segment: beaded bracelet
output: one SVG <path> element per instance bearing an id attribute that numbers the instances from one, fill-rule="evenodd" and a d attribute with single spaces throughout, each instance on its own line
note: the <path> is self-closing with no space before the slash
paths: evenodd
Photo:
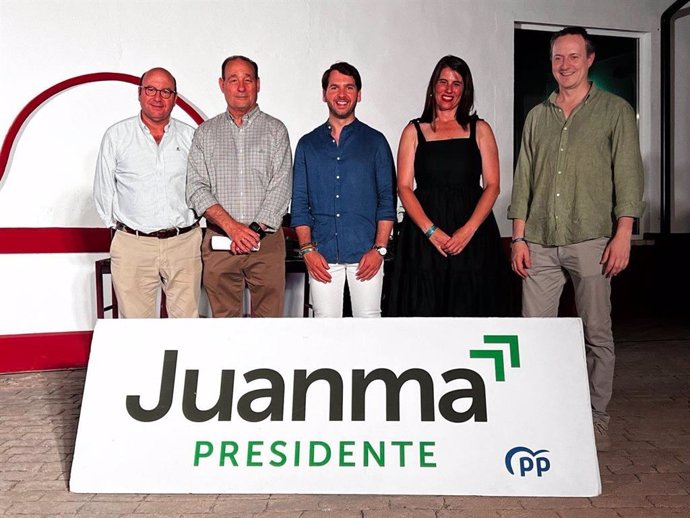
<path id="1" fill-rule="evenodd" d="M 430 238 L 435 231 L 437 230 L 437 226 L 433 224 L 426 230 L 425 234 L 427 238 Z"/>
<path id="2" fill-rule="evenodd" d="M 300 249 L 299 252 L 300 257 L 304 257 L 307 253 L 318 250 L 314 247 L 306 247 Z"/>
<path id="3" fill-rule="evenodd" d="M 300 245 L 299 253 L 300 257 L 304 257 L 305 254 L 309 252 L 315 251 L 317 250 L 317 246 L 315 242 L 311 241 Z"/>

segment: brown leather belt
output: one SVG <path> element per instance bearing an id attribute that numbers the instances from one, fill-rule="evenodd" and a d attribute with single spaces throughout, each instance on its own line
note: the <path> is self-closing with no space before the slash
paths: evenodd
<path id="1" fill-rule="evenodd" d="M 197 222 L 190 226 L 181 228 L 177 228 L 163 229 L 149 233 L 147 233 L 133 229 L 120 222 L 116 222 L 116 229 L 124 232 L 142 237 L 152 237 L 160 239 L 165 239 L 184 234 L 199 226 L 198 222 Z"/>

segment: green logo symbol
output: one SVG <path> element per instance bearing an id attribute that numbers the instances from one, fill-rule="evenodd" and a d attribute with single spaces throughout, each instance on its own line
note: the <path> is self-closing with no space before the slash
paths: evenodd
<path id="1" fill-rule="evenodd" d="M 504 353 L 503 349 L 472 349 L 470 352 L 470 358 L 490 359 L 494 359 L 496 381 L 505 381 L 505 368 Z M 520 368 L 519 348 L 517 335 L 484 335 L 484 344 L 505 344 L 509 345 L 510 363 L 511 368 Z"/>

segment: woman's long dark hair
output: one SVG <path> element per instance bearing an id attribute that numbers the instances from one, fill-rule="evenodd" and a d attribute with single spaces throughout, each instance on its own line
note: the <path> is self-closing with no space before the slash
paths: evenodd
<path id="1" fill-rule="evenodd" d="M 455 71 L 462 77 L 464 84 L 464 89 L 456 111 L 456 119 L 461 126 L 465 129 L 475 114 L 473 113 L 474 91 L 473 81 L 471 72 L 466 62 L 462 59 L 453 55 L 446 55 L 437 64 L 434 69 L 428 85 L 423 112 L 419 121 L 433 124 L 436 114 L 435 86 L 439 79 L 442 70 L 447 67 Z"/>

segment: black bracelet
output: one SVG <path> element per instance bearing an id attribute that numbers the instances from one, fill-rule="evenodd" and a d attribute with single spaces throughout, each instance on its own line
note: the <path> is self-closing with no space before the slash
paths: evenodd
<path id="1" fill-rule="evenodd" d="M 514 244 L 519 242 L 523 242 L 527 243 L 526 239 L 523 237 L 518 237 L 511 240 L 511 244 Z"/>

